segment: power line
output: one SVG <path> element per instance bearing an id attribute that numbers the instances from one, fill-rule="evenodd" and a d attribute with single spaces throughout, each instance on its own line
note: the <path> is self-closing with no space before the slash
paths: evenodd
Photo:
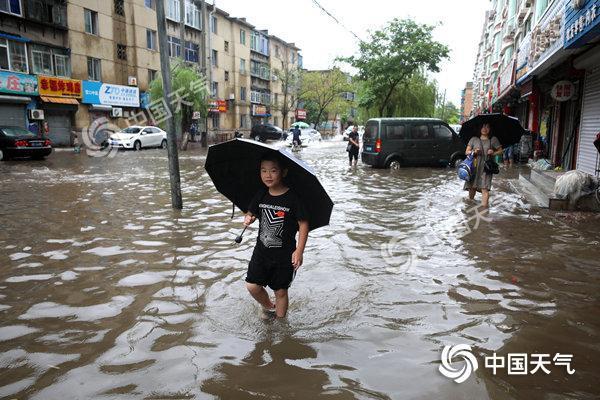
<path id="1" fill-rule="evenodd" d="M 316 0 L 312 0 L 315 5 L 332 19 L 339 25 L 344 29 L 354 36 L 358 41 L 362 43 L 363 41 L 362 39 L 351 30 L 345 26 L 342 22 L 328 11 Z"/>

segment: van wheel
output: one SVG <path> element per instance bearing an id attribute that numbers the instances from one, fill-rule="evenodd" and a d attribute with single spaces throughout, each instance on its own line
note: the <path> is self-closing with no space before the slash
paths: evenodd
<path id="1" fill-rule="evenodd" d="M 392 170 L 397 171 L 401 169 L 401 164 L 400 160 L 396 159 L 394 159 L 389 163 L 388 167 Z"/>

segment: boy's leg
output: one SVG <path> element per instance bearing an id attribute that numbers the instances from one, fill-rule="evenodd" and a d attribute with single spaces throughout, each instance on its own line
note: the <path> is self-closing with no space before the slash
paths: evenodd
<path id="1" fill-rule="evenodd" d="M 246 286 L 248 290 L 254 299 L 265 308 L 272 309 L 274 306 L 270 299 L 268 294 L 264 287 L 256 284 L 246 282 Z"/>
<path id="2" fill-rule="evenodd" d="M 289 301 L 288 296 L 288 289 L 280 289 L 275 291 L 276 305 L 275 303 L 276 309 L 276 318 L 284 318 L 286 315 Z"/>
<path id="3" fill-rule="evenodd" d="M 476 188 L 470 188 L 469 191 L 469 197 L 472 201 L 475 197 L 476 191 Z"/>

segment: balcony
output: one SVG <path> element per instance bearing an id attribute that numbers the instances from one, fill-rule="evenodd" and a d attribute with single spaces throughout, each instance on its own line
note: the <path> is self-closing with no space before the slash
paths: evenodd
<path id="1" fill-rule="evenodd" d="M 68 29 L 67 16 L 67 7 L 64 0 L 27 0 L 25 14 L 26 18 L 43 24 L 65 29 Z"/>

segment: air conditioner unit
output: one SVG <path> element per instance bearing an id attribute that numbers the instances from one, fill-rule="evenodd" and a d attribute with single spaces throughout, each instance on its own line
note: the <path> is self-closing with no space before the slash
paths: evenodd
<path id="1" fill-rule="evenodd" d="M 28 115 L 30 120 L 44 120 L 44 111 L 39 109 L 29 109 L 28 111 Z"/>
<path id="2" fill-rule="evenodd" d="M 234 93 L 230 93 L 229 98 L 229 100 L 235 100 L 235 95 Z"/>
<path id="3" fill-rule="evenodd" d="M 121 108 L 112 108 L 111 115 L 111 117 L 116 118 L 123 117 L 123 109 Z"/>

